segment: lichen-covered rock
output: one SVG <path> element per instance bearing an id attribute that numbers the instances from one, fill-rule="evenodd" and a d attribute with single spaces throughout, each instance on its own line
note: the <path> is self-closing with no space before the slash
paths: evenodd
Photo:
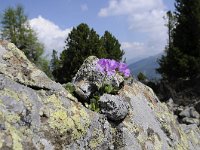
<path id="1" fill-rule="evenodd" d="M 100 97 L 99 102 L 100 108 L 102 113 L 105 114 L 106 117 L 111 120 L 115 121 L 119 121 L 123 119 L 127 116 L 128 112 L 128 108 L 129 108 L 128 104 L 125 100 L 125 98 L 117 95 L 104 94 L 104 95 Z"/>
<path id="2" fill-rule="evenodd" d="M 1 52 L 0 55 L 0 73 L 5 75 L 17 82 L 33 88 L 39 89 L 43 88 L 44 89 L 50 89 L 57 90 L 62 89 L 61 85 L 58 84 L 54 82 L 47 77 L 45 73 L 40 70 L 33 64 L 28 61 L 23 52 L 16 48 L 14 44 L 3 41 L 2 40 L 0 47 Z"/>
<path id="3" fill-rule="evenodd" d="M 121 75 L 117 74 L 112 76 L 106 76 L 97 69 L 96 65 L 99 59 L 95 56 L 91 56 L 87 58 L 82 65 L 73 79 L 72 82 L 75 86 L 76 90 L 75 91 L 79 96 L 85 100 L 86 100 L 93 91 L 102 86 L 103 82 L 105 84 L 108 84 L 119 87 L 120 83 L 121 83 L 125 80 L 124 79 Z"/>
<path id="4" fill-rule="evenodd" d="M 1 40 L 0 45 L 0 149 L 29 150 L 38 150 L 42 149 L 49 150 L 99 150 L 141 150 L 145 149 L 160 150 L 198 150 L 200 146 L 200 133 L 199 128 L 195 125 L 181 125 L 177 123 L 176 119 L 172 113 L 164 103 L 161 104 L 151 89 L 139 82 L 135 81 L 130 85 L 125 85 L 119 92 L 119 96 L 126 97 L 125 101 L 129 104 L 129 114 L 120 122 L 110 122 L 104 115 L 88 110 L 71 95 L 59 84 L 49 79 L 46 75 L 27 60 L 23 53 L 12 44 Z"/>

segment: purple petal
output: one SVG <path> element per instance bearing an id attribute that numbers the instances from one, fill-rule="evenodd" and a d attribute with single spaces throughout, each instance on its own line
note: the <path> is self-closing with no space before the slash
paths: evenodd
<path id="1" fill-rule="evenodd" d="M 127 68 L 127 65 L 124 63 L 120 63 L 119 66 L 119 72 L 123 73 Z"/>
<path id="2" fill-rule="evenodd" d="M 129 77 L 130 75 L 130 70 L 129 69 L 125 69 L 127 70 L 123 70 L 125 71 L 123 72 L 125 77 Z"/>

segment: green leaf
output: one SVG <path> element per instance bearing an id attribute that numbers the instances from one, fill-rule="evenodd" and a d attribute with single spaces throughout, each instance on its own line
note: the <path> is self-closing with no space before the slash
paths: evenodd
<path id="1" fill-rule="evenodd" d="M 112 92 L 113 88 L 113 86 L 111 85 L 106 85 L 104 88 L 105 93 L 109 93 L 108 94 Z"/>
<path id="2" fill-rule="evenodd" d="M 74 85 L 72 83 L 68 82 L 65 86 L 65 89 L 71 93 L 72 95 L 74 93 L 75 89 Z"/>

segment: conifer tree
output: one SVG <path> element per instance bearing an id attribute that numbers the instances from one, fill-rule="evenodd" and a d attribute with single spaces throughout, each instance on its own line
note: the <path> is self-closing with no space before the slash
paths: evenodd
<path id="1" fill-rule="evenodd" d="M 2 27 L 2 39 L 8 40 L 13 43 L 21 50 L 24 52 L 28 59 L 35 63 L 39 60 L 39 57 L 43 54 L 44 50 L 44 48 L 42 44 L 38 41 L 36 34 L 31 28 L 28 22 L 28 18 L 27 17 L 24 13 L 24 8 L 20 5 L 15 8 L 10 7 L 5 10 L 1 21 Z"/>
<path id="2" fill-rule="evenodd" d="M 94 29 L 90 29 L 88 25 L 83 23 L 82 23 L 76 27 L 74 27 L 68 36 L 65 42 L 66 44 L 65 48 L 61 54 L 60 59 L 61 60 L 58 60 L 55 52 L 53 53 L 52 58 L 52 62 L 55 62 L 57 59 L 59 63 L 59 67 L 55 68 L 53 68 L 53 74 L 55 78 L 58 82 L 65 83 L 71 81 L 74 76 L 75 75 L 85 59 L 89 56 L 93 55 L 99 58 L 108 58 L 117 60 L 121 60 L 123 55 L 124 55 L 124 51 L 120 49 L 120 44 L 116 38 L 110 33 L 106 31 L 101 39 Z"/>
<path id="3" fill-rule="evenodd" d="M 190 79 L 194 78 L 200 74 L 200 19 L 200 1 L 198 0 L 176 0 L 175 7 L 176 9 L 174 15 L 175 13 L 176 25 L 174 29 L 173 27 L 172 41 L 171 46 L 166 48 L 166 55 L 162 57 L 159 63 L 160 64 L 160 68 L 158 70 L 159 74 L 160 72 L 164 78 L 175 81 L 180 78 L 185 79 Z"/>
<path id="4" fill-rule="evenodd" d="M 51 73 L 49 67 L 49 61 L 41 55 L 44 53 L 44 46 L 38 41 L 36 33 L 31 28 L 28 21 L 28 17 L 26 16 L 24 12 L 24 8 L 20 5 L 19 5 L 15 8 L 10 7 L 5 10 L 2 16 L 2 18 L 0 22 L 1 24 L 1 39 L 3 40 L 7 40 L 15 44 L 18 48 L 24 52 L 28 59 L 34 63 L 41 69 L 49 76 L 51 77 Z"/>
<path id="5" fill-rule="evenodd" d="M 104 35 L 101 38 L 101 42 L 102 40 L 103 47 L 106 51 L 106 58 L 113 59 L 117 60 L 118 61 L 122 60 L 123 54 L 124 56 L 124 52 L 121 48 L 121 46 L 119 42 L 110 32 L 106 31 L 105 31 Z"/>
<path id="6" fill-rule="evenodd" d="M 101 44 L 101 42 L 99 36 L 94 30 L 95 29 L 90 29 L 87 24 L 81 23 L 81 24 L 74 28 L 72 30 L 68 36 L 65 42 L 66 46 L 64 50 L 61 54 L 60 60 L 61 62 L 61 67 L 59 70 L 59 75 L 62 75 L 62 77 L 56 77 L 59 82 L 66 82 L 71 81 L 72 77 L 74 76 L 85 59 L 89 56 L 94 55 L 98 57 L 98 58 L 102 58 L 106 56 Z"/>
<path id="7" fill-rule="evenodd" d="M 51 63 L 50 61 L 50 66 L 52 73 L 55 78 L 56 82 L 58 80 L 56 79 L 60 77 L 59 73 L 60 65 L 60 61 L 58 57 L 58 52 L 55 50 L 53 50 L 52 54 Z"/>

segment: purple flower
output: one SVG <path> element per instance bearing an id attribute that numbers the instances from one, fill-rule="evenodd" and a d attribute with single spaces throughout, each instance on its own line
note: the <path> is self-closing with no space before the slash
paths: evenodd
<path id="1" fill-rule="evenodd" d="M 116 60 L 104 59 L 99 59 L 99 61 L 97 63 L 97 69 L 101 72 L 107 74 L 105 75 L 111 76 L 115 74 L 116 70 L 116 69 L 118 66 L 118 62 L 114 61 Z"/>
<path id="2" fill-rule="evenodd" d="M 114 60 L 108 59 L 99 59 L 99 61 L 97 63 L 97 70 L 98 70 L 103 73 L 109 76 L 111 76 L 115 74 L 117 70 L 118 71 L 121 72 L 125 77 L 129 77 L 130 75 L 130 71 L 125 63 L 120 63 Z"/>
<path id="3" fill-rule="evenodd" d="M 128 68 L 127 64 L 123 63 L 120 63 L 119 66 L 118 71 L 119 69 L 119 72 L 123 73 L 125 77 L 129 77 L 130 75 L 130 70 Z"/>
<path id="4" fill-rule="evenodd" d="M 123 71 L 125 72 L 123 72 L 125 77 L 129 77 L 130 75 L 131 74 L 129 69 L 128 68 Z"/>

